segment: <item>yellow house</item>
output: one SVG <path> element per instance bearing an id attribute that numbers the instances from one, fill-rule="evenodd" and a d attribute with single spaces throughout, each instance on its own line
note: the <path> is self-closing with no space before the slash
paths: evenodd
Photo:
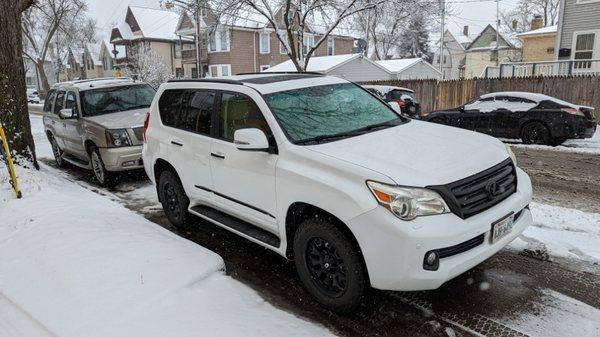
<path id="1" fill-rule="evenodd" d="M 522 42 L 522 57 L 524 62 L 537 61 L 550 61 L 554 60 L 557 30 L 557 26 L 555 25 L 532 30 L 516 35 Z"/>

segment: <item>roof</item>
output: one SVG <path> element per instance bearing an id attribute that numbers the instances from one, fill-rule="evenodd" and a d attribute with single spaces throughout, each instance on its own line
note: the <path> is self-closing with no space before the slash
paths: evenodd
<path id="1" fill-rule="evenodd" d="M 143 82 L 137 81 L 137 82 L 130 78 L 126 77 L 121 77 L 117 78 L 113 77 L 108 77 L 104 78 L 100 78 L 73 81 L 61 82 L 57 83 L 52 86 L 53 89 L 64 87 L 75 87 L 81 90 L 96 88 L 115 86 L 123 85 L 136 84 L 146 84 Z"/>
<path id="2" fill-rule="evenodd" d="M 141 33 L 136 35 L 132 30 L 130 25 L 125 21 L 121 22 L 117 27 L 113 28 L 112 37 L 112 41 L 139 39 L 145 38 L 163 40 L 176 40 L 180 38 L 175 33 L 180 17 L 178 13 L 171 11 L 153 8 L 134 6 L 129 6 L 128 9 L 138 26 Z M 115 30 L 119 33 L 120 38 L 115 35 Z"/>
<path id="3" fill-rule="evenodd" d="M 420 58 L 410 58 L 408 59 L 398 59 L 384 60 L 374 61 L 383 67 L 388 71 L 393 73 L 397 73 L 402 71 L 424 60 Z"/>
<path id="4" fill-rule="evenodd" d="M 364 88 L 371 88 L 376 90 L 382 93 L 382 94 L 386 94 L 390 92 L 390 91 L 397 90 L 407 91 L 413 93 L 414 93 L 414 90 L 403 87 L 392 86 L 380 85 L 363 85 Z"/>
<path id="5" fill-rule="evenodd" d="M 111 44 L 109 40 L 107 39 L 103 39 L 101 43 L 103 43 L 108 52 L 110 57 L 114 59 L 115 57 L 114 53 L 113 52 L 114 48 L 118 52 L 116 58 L 121 58 L 125 57 L 126 53 L 125 49 L 127 48 L 123 45 L 117 45 Z"/>
<path id="6" fill-rule="evenodd" d="M 89 53 L 91 58 L 94 63 L 94 65 L 101 66 L 103 65 L 100 56 L 101 45 L 99 44 L 88 43 L 87 45 L 86 43 L 86 49 Z"/>
<path id="7" fill-rule="evenodd" d="M 554 26 L 549 26 L 534 30 L 518 34 L 516 35 L 519 37 L 532 36 L 536 35 L 555 34 L 557 33 L 557 25 L 552 25 Z"/>
<path id="8" fill-rule="evenodd" d="M 492 43 L 494 42 L 497 32 L 495 28 L 488 24 L 472 42 L 467 49 L 468 51 L 477 50 L 488 50 L 492 48 Z M 512 48 L 514 47 L 513 43 L 509 41 L 506 37 L 498 33 L 500 40 L 498 44 L 498 48 Z"/>
<path id="9" fill-rule="evenodd" d="M 362 57 L 362 54 L 344 54 L 342 55 L 325 56 L 315 57 L 310 57 L 308 64 L 307 71 L 318 72 L 323 72 L 325 73 L 345 63 L 358 58 Z M 296 71 L 296 69 L 291 59 L 263 71 L 267 72 Z"/>
<path id="10" fill-rule="evenodd" d="M 527 92 L 513 91 L 507 91 L 503 92 L 496 92 L 483 95 L 479 98 L 485 98 L 499 96 L 509 96 L 531 100 L 536 102 L 540 102 L 545 100 L 549 100 L 560 103 L 560 104 L 574 107 L 579 106 L 572 103 L 567 102 L 554 97 L 543 94 Z"/>
<path id="11" fill-rule="evenodd" d="M 350 83 L 346 80 L 335 76 L 329 76 L 313 73 L 299 73 L 293 72 L 287 73 L 283 72 L 275 73 L 264 73 L 236 75 L 211 79 L 187 79 L 171 81 L 166 85 L 185 88 L 194 85 L 214 87 L 214 83 L 218 83 L 234 85 L 244 85 L 255 89 L 262 94 L 266 94 L 315 86 L 333 84 Z"/>

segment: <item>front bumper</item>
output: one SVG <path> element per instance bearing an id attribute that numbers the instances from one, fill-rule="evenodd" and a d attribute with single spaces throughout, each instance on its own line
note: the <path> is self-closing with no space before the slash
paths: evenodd
<path id="1" fill-rule="evenodd" d="M 382 207 L 378 207 L 351 220 L 348 224 L 357 239 L 365 260 L 372 288 L 386 290 L 410 291 L 436 289 L 447 281 L 465 272 L 492 256 L 523 232 L 532 222 L 531 212 L 525 208 L 531 200 L 532 192 L 530 178 L 521 170 L 517 168 L 518 182 L 517 191 L 508 198 L 488 210 L 464 220 L 451 213 L 441 215 L 421 217 L 407 222 L 400 220 Z M 439 267 L 436 271 L 424 270 L 423 261 L 426 252 L 463 243 L 483 234 L 483 243 L 467 251 L 448 257 L 440 259 Z M 511 233 L 492 245 L 490 238 L 491 224 L 512 212 L 516 213 L 522 210 L 521 215 L 516 219 Z"/>
<path id="2" fill-rule="evenodd" d="M 137 146 L 131 146 L 111 148 L 100 148 L 99 151 L 107 171 L 122 171 L 143 168 L 142 151 L 142 145 Z"/>

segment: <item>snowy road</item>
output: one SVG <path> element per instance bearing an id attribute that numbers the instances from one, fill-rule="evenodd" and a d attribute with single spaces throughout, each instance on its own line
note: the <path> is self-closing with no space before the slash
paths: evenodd
<path id="1" fill-rule="evenodd" d="M 140 172 L 123 177 L 124 181 L 111 192 L 96 186 L 89 172 L 72 168 L 57 173 L 90 190 L 120 203 L 150 220 L 220 255 L 225 262 L 227 273 L 258 291 L 271 304 L 315 321 L 344 336 L 396 336 L 400 335 L 421 336 L 562 336 L 566 335 L 589 336 L 600 336 L 600 251 L 600 216 L 593 207 L 594 199 L 582 197 L 582 205 L 562 203 L 571 196 L 551 198 L 536 195 L 545 191 L 550 195 L 550 182 L 537 184 L 535 201 L 559 204 L 588 211 L 584 212 L 536 203 L 532 205 L 536 224 L 526 231 L 522 238 L 492 258 L 434 291 L 406 293 L 373 291 L 370 301 L 356 313 L 348 316 L 338 316 L 322 309 L 304 292 L 294 270 L 294 266 L 275 254 L 208 223 L 198 220 L 197 230 L 179 234 L 166 220 L 156 199 L 154 189 Z M 536 183 L 539 174 L 535 169 L 540 160 L 551 166 L 562 161 L 555 151 L 544 159 L 536 160 L 538 151 L 528 151 L 526 156 L 517 151 L 519 158 Z M 593 161 L 585 175 L 600 181 L 599 167 Z M 586 154 L 571 154 L 583 163 L 599 159 Z M 38 147 L 47 146 L 42 137 L 36 137 Z M 556 190 L 558 194 L 568 191 L 569 183 Z M 32 125 L 39 127 L 39 117 L 32 117 Z M 570 175 L 583 174 L 576 167 Z M 567 164 L 560 175 L 570 172 Z M 43 162 L 52 163 L 47 157 Z"/>

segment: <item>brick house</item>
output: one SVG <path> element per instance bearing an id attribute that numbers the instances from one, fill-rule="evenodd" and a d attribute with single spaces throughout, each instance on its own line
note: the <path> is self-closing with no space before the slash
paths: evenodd
<path id="1" fill-rule="evenodd" d="M 248 72 L 258 72 L 286 61 L 289 59 L 273 28 L 263 16 L 249 13 L 244 18 L 226 19 L 221 18 L 218 24 L 208 10 L 201 15 L 200 30 L 202 35 L 200 40 L 203 49 L 201 52 L 202 74 L 216 77 Z M 340 35 L 330 35 L 327 41 L 321 44 L 313 55 L 320 56 L 350 54 L 354 46 L 354 38 Z M 194 38 L 196 29 L 191 15 L 187 13 L 182 13 L 176 31 L 177 35 Z M 195 50 L 183 51 L 183 76 L 189 76 L 195 72 L 196 65 Z M 306 45 L 315 43 L 323 36 L 308 27 L 304 34 L 304 40 Z M 275 15 L 282 21 L 282 13 L 280 9 Z"/>

